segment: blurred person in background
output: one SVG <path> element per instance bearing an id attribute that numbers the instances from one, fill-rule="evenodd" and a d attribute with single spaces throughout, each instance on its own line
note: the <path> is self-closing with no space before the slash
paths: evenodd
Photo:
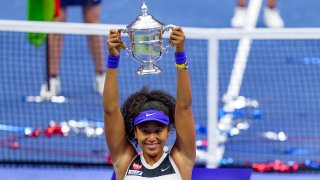
<path id="1" fill-rule="evenodd" d="M 60 62 L 63 43 L 63 35 L 59 34 L 49 34 L 49 77 L 50 89 L 48 86 L 48 82 L 43 83 L 40 90 L 40 96 L 49 99 L 53 96 L 56 96 L 60 94 L 61 88 L 59 73 Z M 83 20 L 86 23 L 100 23 L 100 6 L 101 0 L 55 0 L 59 7 L 56 7 L 56 14 L 54 18 L 54 22 L 65 22 L 67 17 L 67 6 L 82 6 Z M 104 67 L 103 44 L 102 37 L 94 35 L 88 35 L 88 43 L 90 51 L 92 55 L 93 61 L 95 68 L 95 77 L 94 88 L 101 96 L 103 93 L 105 73 Z"/>
<path id="2" fill-rule="evenodd" d="M 266 5 L 266 7 L 264 9 L 264 23 L 266 27 L 271 28 L 280 28 L 284 27 L 284 22 L 277 7 L 276 6 L 276 0 L 267 0 Z M 240 28 L 244 27 L 246 22 L 247 8 L 246 0 L 237 0 L 237 5 L 234 11 L 234 14 L 231 20 L 231 26 L 235 28 Z"/>

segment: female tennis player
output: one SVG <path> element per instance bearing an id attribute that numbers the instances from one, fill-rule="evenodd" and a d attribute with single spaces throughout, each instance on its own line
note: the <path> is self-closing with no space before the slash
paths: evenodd
<path id="1" fill-rule="evenodd" d="M 195 160 L 195 136 L 194 119 L 191 105 L 192 99 L 190 80 L 188 70 L 187 60 L 184 49 L 185 35 L 180 27 L 175 27 L 170 36 L 170 41 L 174 47 L 177 71 L 177 87 L 176 100 L 172 96 L 165 92 L 158 90 L 149 91 L 145 88 L 129 96 L 121 108 L 119 107 L 117 70 L 120 57 L 120 50 L 125 46 L 120 37 L 120 32 L 117 30 L 111 30 L 107 40 L 109 53 L 108 60 L 108 66 L 105 83 L 103 99 L 105 130 L 106 139 L 113 163 L 117 179 L 135 180 L 146 179 L 159 179 L 171 180 L 182 179 L 184 180 L 191 179 L 192 171 Z M 175 127 L 176 139 L 171 149 L 167 155 L 163 150 L 170 132 L 170 127 Z M 135 147 L 138 145 L 142 148 L 142 154 L 138 154 Z"/>

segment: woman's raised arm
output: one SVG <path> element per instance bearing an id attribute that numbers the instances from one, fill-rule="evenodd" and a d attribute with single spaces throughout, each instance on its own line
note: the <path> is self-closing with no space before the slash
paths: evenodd
<path id="1" fill-rule="evenodd" d="M 111 30 L 107 40 L 108 48 L 109 52 L 108 61 L 108 68 L 106 74 L 103 98 L 104 122 L 105 135 L 107 140 L 108 148 L 112 158 L 113 164 L 117 177 L 123 177 L 125 173 L 127 167 L 135 155 L 136 151 L 130 143 L 126 136 L 126 135 L 123 117 L 120 110 L 119 101 L 119 94 L 117 69 L 120 57 L 120 51 L 124 46 L 124 45 L 120 37 L 120 32 L 117 30 Z"/>
<path id="2" fill-rule="evenodd" d="M 185 158 L 185 162 L 190 163 L 189 165 L 193 167 L 193 164 L 195 160 L 195 154 L 196 150 L 195 145 L 195 130 L 194 119 L 192 109 L 192 96 L 190 78 L 188 70 L 188 60 L 187 62 L 184 46 L 185 41 L 185 37 L 184 33 L 180 27 L 175 27 L 171 33 L 170 40 L 174 47 L 177 71 L 177 87 L 176 102 L 175 117 L 176 137 L 176 141 L 172 149 L 172 153 L 177 153 L 181 157 Z"/>

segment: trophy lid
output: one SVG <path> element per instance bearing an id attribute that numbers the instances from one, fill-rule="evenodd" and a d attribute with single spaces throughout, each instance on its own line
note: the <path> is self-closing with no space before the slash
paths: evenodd
<path id="1" fill-rule="evenodd" d="M 127 26 L 128 29 L 134 29 L 141 30 L 150 29 L 154 29 L 161 28 L 164 24 L 159 21 L 152 16 L 148 14 L 147 13 L 148 8 L 144 1 L 143 2 L 143 6 L 142 4 L 141 9 L 142 15 L 138 16 L 132 23 Z"/>

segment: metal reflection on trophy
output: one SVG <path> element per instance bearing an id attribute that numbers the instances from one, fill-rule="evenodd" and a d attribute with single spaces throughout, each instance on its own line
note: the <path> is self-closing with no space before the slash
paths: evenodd
<path id="1" fill-rule="evenodd" d="M 155 74 L 160 74 L 163 70 L 159 67 L 154 64 L 161 59 L 163 52 L 167 52 L 171 45 L 169 41 L 167 46 L 163 47 L 163 33 L 172 29 L 175 25 L 165 25 L 147 13 L 147 6 L 144 1 L 141 10 L 142 14 L 139 16 L 130 24 L 125 28 L 119 29 L 124 33 L 128 33 L 130 40 L 130 49 L 126 48 L 127 53 L 132 55 L 133 59 L 141 63 L 141 67 L 136 70 L 136 74 L 140 75 Z"/>

